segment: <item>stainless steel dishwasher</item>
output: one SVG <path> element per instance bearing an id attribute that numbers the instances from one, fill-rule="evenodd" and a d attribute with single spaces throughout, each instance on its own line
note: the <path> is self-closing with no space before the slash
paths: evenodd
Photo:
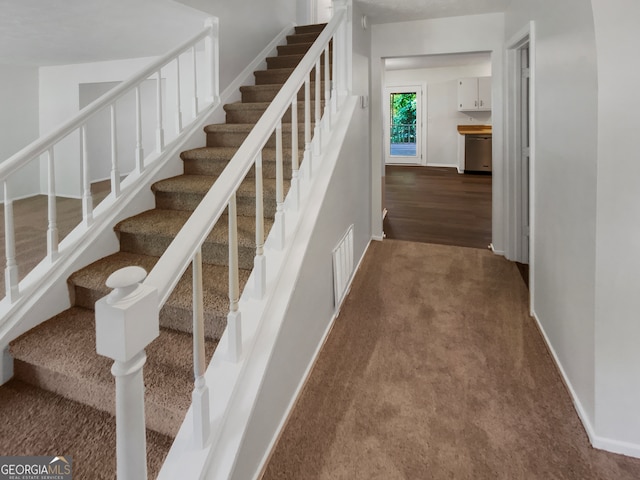
<path id="1" fill-rule="evenodd" d="M 492 171 L 492 136 L 485 134 L 467 134 L 465 137 L 465 171 L 490 172 Z"/>

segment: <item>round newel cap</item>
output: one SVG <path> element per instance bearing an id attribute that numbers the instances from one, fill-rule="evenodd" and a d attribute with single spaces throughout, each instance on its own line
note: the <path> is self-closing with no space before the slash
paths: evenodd
<path id="1" fill-rule="evenodd" d="M 118 270 L 110 275 L 105 284 L 110 288 L 114 289 L 123 288 L 138 284 L 146 278 L 147 272 L 142 267 L 136 266 L 130 266 Z"/>

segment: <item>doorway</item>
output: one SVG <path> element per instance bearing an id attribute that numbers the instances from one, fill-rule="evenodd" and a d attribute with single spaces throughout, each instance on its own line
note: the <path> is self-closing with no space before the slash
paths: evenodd
<path id="1" fill-rule="evenodd" d="M 422 150 L 422 137 L 420 129 L 422 122 L 422 86 L 407 86 L 387 87 L 385 96 L 386 100 L 385 123 L 385 163 L 393 164 L 421 165 L 423 157 Z"/>

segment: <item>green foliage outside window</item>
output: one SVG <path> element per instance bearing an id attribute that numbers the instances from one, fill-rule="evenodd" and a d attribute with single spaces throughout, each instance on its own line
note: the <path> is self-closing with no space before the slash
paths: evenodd
<path id="1" fill-rule="evenodd" d="M 391 127 L 391 143 L 415 143 L 416 127 L 416 93 L 395 93 L 390 95 Z"/>

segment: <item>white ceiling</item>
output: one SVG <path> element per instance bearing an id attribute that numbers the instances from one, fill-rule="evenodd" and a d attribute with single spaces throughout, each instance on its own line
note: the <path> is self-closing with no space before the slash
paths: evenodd
<path id="1" fill-rule="evenodd" d="M 188 38 L 202 27 L 207 14 L 172 0 L 0 0 L 0 64 L 37 66 L 78 63 L 158 55 L 166 52 Z M 354 0 L 359 2 L 371 23 L 379 23 L 504 11 L 510 0 Z"/>
<path id="2" fill-rule="evenodd" d="M 418 19 L 437 18 L 500 12 L 504 12 L 512 0 L 355 0 L 361 7 L 371 23 L 385 23 L 414 20 Z"/>
<path id="3" fill-rule="evenodd" d="M 171 0 L 0 0 L 0 64 L 35 66 L 81 63 L 97 61 L 140 57 L 163 54 L 187 39 L 203 28 L 206 14 Z"/>

